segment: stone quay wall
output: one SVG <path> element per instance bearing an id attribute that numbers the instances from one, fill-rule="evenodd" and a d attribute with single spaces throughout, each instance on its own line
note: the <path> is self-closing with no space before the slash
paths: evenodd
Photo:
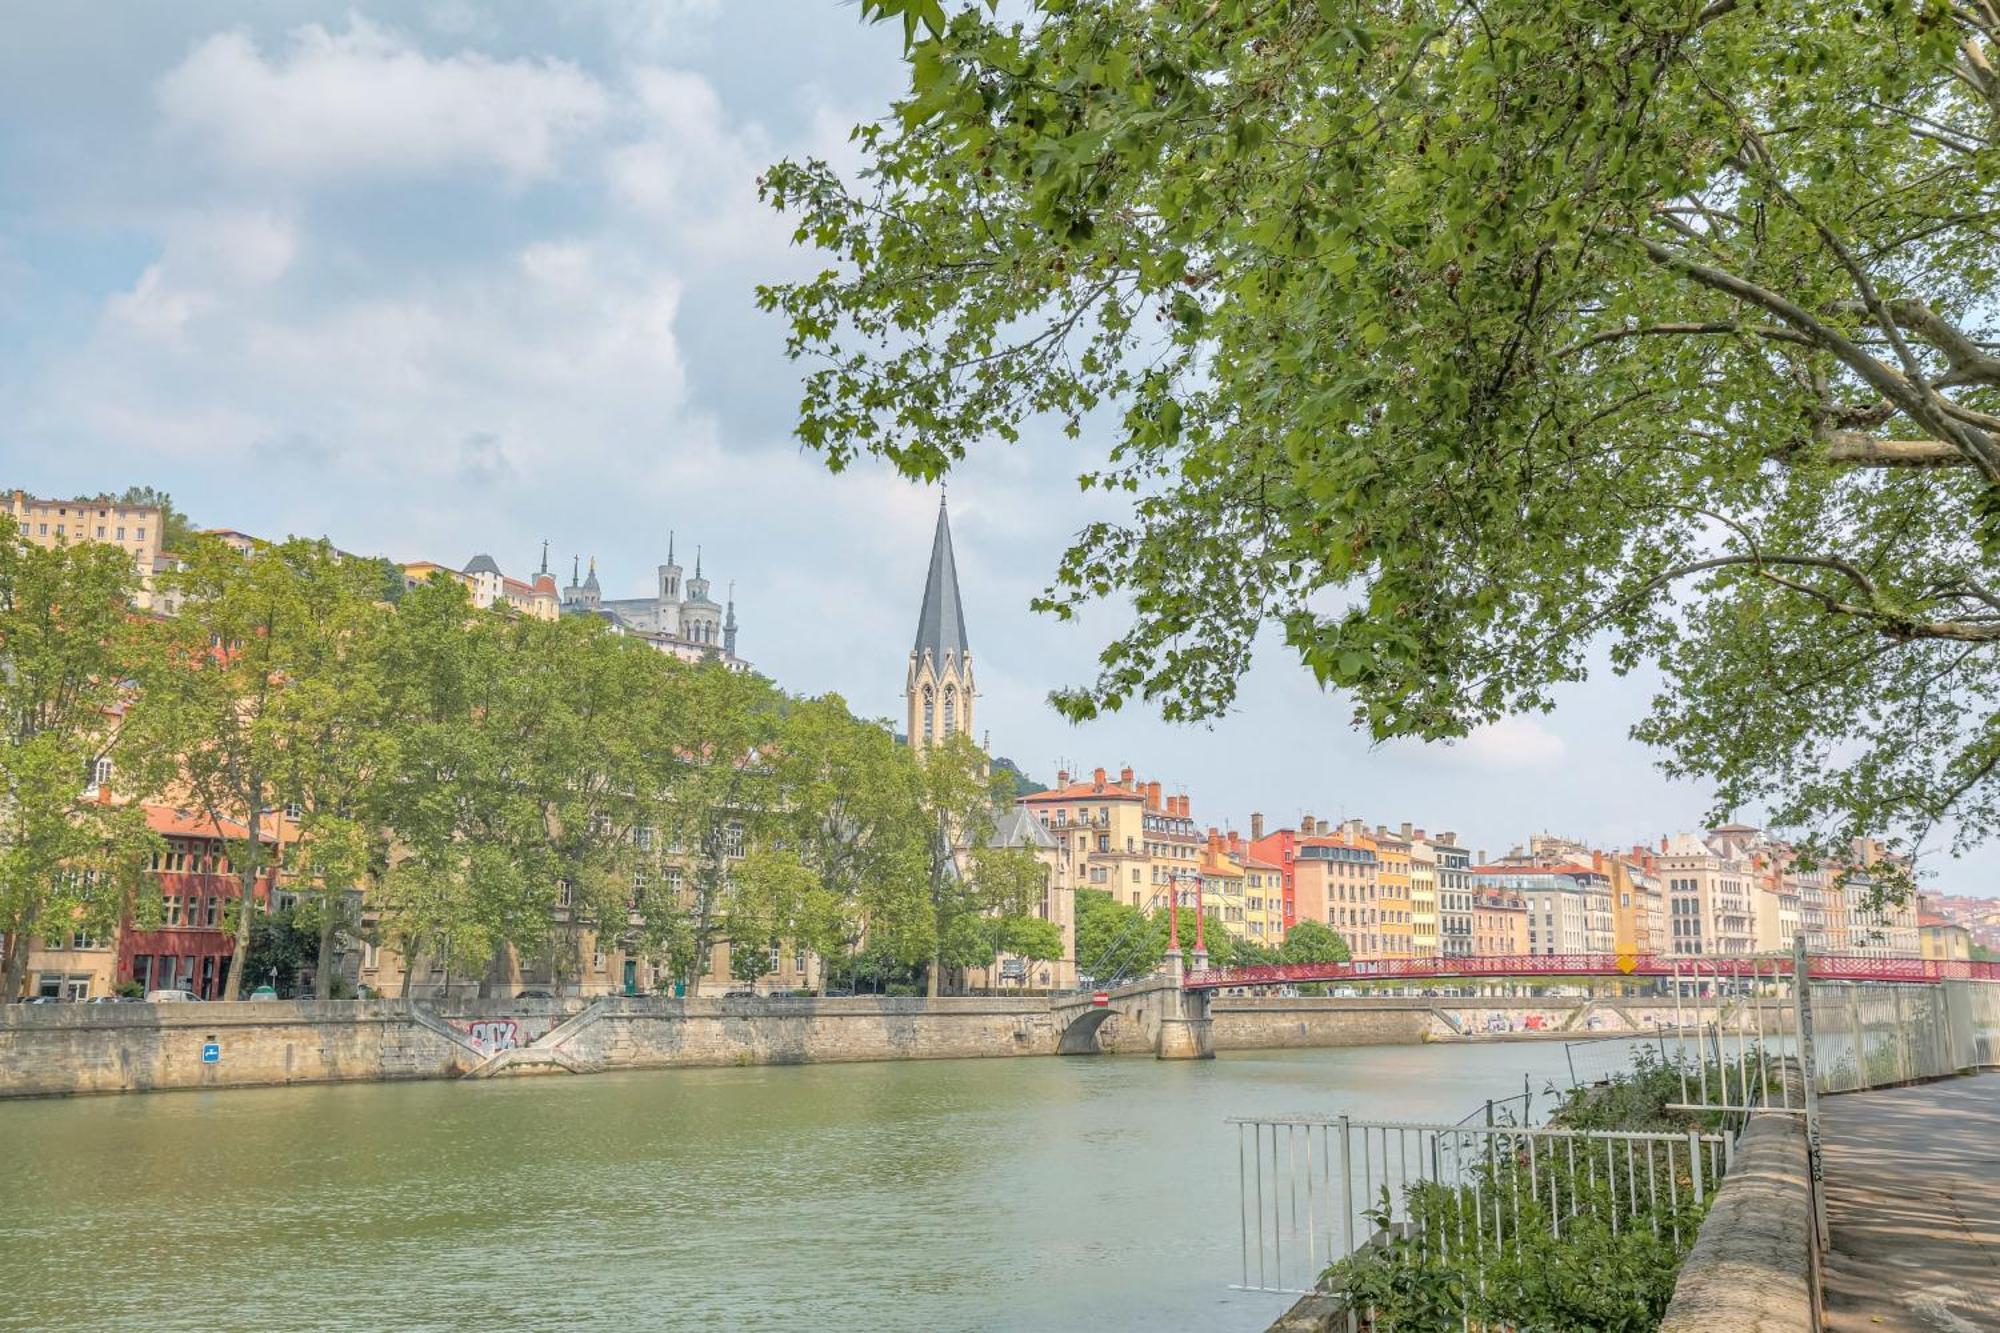
<path id="1" fill-rule="evenodd" d="M 440 1004 L 403 1000 L 0 1006 L 0 1097 L 601 1070 L 605 1069 L 1049 1055 L 1057 1053 L 1065 1022 L 1048 996 L 1017 997 L 661 998 L 464 1000 Z M 1447 1038 L 1520 1008 L 1519 1021 L 1500 1025 L 1522 1036 L 1531 1005 L 1538 1030 L 1554 1025 L 1561 1002 L 1493 1000 L 1443 1007 L 1433 998 L 1219 997 L 1211 1002 L 1213 1049 L 1227 1051 L 1416 1043 Z M 1126 997 L 1098 1031 L 1104 1053 L 1150 1053 L 1166 991 Z"/>
<path id="2" fill-rule="evenodd" d="M 603 1069 L 966 1058 L 1054 1054 L 1059 1037 L 1046 998 L 945 997 L 937 1000 L 865 997 L 745 999 L 617 999 L 601 1003 L 593 1020 L 559 1043 L 571 1055 Z"/>
<path id="3" fill-rule="evenodd" d="M 1430 1038 L 1434 1025 L 1433 1002 L 1425 999 L 1372 999 L 1317 997 L 1277 998 L 1217 998 L 1210 1005 L 1214 1047 L 1217 1051 L 1337 1047 L 1385 1044 L 1419 1044 Z"/>
<path id="4" fill-rule="evenodd" d="M 0 1010 L 0 1096 L 43 1096 L 82 1093 L 279 1085 L 292 1083 L 451 1077 L 472 1070 L 485 1056 L 437 1018 L 404 1001 L 259 1002 L 228 1003 L 8 1006 Z"/>

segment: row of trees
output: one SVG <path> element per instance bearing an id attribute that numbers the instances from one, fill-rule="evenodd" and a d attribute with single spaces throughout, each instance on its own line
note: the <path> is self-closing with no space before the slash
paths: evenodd
<path id="1" fill-rule="evenodd" d="M 365 897 L 378 943 L 476 975 L 509 948 L 572 976 L 589 937 L 697 983 L 718 944 L 735 943 L 738 965 L 783 939 L 837 964 L 862 949 L 926 971 L 935 994 L 948 970 L 990 962 L 996 947 L 1044 959 L 1060 953 L 1060 932 L 1037 916 L 1044 871 L 1029 852 L 982 845 L 1009 785 L 964 738 L 916 755 L 834 697 L 794 699 L 756 676 L 679 662 L 586 617 L 543 621 L 477 610 L 460 584 L 442 577 L 389 598 L 379 563 L 344 558 L 324 543 L 295 539 L 244 554 L 212 538 L 188 538 L 152 593 L 178 604 L 172 618 L 134 612 L 139 586 L 128 556 L 111 546 L 32 547 L 0 519 L 0 692 L 11 743 L 0 748 L 0 932 L 5 932 L 4 993 L 19 994 L 31 940 L 53 929 L 107 933 L 122 921 L 151 924 L 160 906 L 141 874 L 155 845 L 138 802 L 153 799 L 244 830 L 227 848 L 245 902 L 259 877 L 276 870 L 300 899 L 294 919 L 318 933 L 317 990 L 326 995 L 341 936 L 360 931 L 351 905 Z M 237 913 L 233 985 L 242 992 L 252 914 Z M 87 782 L 109 772 L 116 801 L 85 795 Z"/>
<path id="2" fill-rule="evenodd" d="M 1096 676 L 1053 700 L 1076 719 L 1145 699 L 1174 719 L 1223 716 L 1267 622 L 1320 684 L 1347 692 L 1369 736 L 1450 740 L 1510 713 L 1546 710 L 1591 669 L 1658 673 L 1653 708 L 1634 727 L 1674 775 L 1712 780 L 1716 814 L 1758 808 L 1824 858 L 1866 834 L 1912 850 L 1934 832 L 1962 851 L 2000 827 L 2000 338 L 1994 324 L 2000 155 L 2000 5 L 1922 0 L 1833 9 L 1814 0 L 1635 0 L 1631 3 L 1193 0 L 861 1 L 862 16 L 898 22 L 909 72 L 903 95 L 855 128 L 852 171 L 812 159 L 774 164 L 759 185 L 818 257 L 810 277 L 760 289 L 808 370 L 796 434 L 837 470 L 868 454 L 927 481 L 1050 420 L 1096 437 L 1106 462 L 1079 480 L 1132 502 L 1080 531 L 1039 605 L 1066 620 L 1100 597 L 1130 601 Z"/>
<path id="3" fill-rule="evenodd" d="M 1138 907 L 1118 902 L 1112 894 L 1101 890 L 1079 890 L 1075 896 L 1076 954 L 1079 970 L 1102 984 L 1118 977 L 1146 976 L 1159 968 L 1171 943 L 1172 917 L 1165 911 L 1147 912 Z M 1204 907 L 1201 934 L 1212 967 L 1227 967 L 1282 963 L 1339 963 L 1352 956 L 1347 941 L 1329 927 L 1314 921 L 1300 921 L 1290 928 L 1278 946 L 1267 946 L 1230 934 L 1217 910 Z M 1179 913 L 1179 942 L 1184 954 L 1191 955 L 1197 938 L 1194 911 Z"/>

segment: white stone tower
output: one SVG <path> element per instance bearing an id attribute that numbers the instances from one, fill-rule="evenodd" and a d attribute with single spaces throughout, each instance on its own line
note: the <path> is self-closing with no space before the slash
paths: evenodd
<path id="1" fill-rule="evenodd" d="M 952 734 L 972 735 L 976 692 L 946 508 L 942 496 L 914 646 L 910 655 L 906 684 L 907 733 L 911 746 L 918 751 Z"/>

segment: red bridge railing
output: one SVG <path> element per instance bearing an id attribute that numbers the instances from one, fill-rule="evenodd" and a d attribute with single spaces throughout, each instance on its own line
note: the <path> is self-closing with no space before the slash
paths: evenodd
<path id="1" fill-rule="evenodd" d="M 1693 964 L 1728 975 L 1734 965 L 1748 965 L 1752 959 L 1715 956 L 1688 958 L 1649 955 L 1589 953 L 1579 954 L 1363 959 L 1336 964 L 1302 963 L 1211 969 L 1188 974 L 1184 987 L 1197 990 L 1327 982 L 1454 978 L 1517 978 L 1601 976 L 1666 977 Z M 1810 956 L 1806 967 L 1813 979 L 1932 983 L 1948 980 L 2000 981 L 2000 963 L 1831 954 Z M 1792 969 L 1789 955 L 1756 959 L 1765 976 L 1775 968 L 1786 975 Z"/>

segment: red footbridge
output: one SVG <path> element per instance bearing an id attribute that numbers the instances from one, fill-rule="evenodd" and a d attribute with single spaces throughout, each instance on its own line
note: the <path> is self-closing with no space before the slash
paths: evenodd
<path id="1" fill-rule="evenodd" d="M 1474 979 L 1523 980 L 1598 977 L 1675 978 L 1790 975 L 1792 956 L 1698 957 L 1601 953 L 1365 959 L 1339 963 L 1300 963 L 1209 969 L 1188 973 L 1183 986 L 1190 990 L 1280 986 L 1307 983 L 1383 982 Z M 1812 980 L 1932 983 L 1955 980 L 2000 981 L 2000 963 L 1854 955 L 1824 954 L 1807 957 L 1807 975 Z"/>

